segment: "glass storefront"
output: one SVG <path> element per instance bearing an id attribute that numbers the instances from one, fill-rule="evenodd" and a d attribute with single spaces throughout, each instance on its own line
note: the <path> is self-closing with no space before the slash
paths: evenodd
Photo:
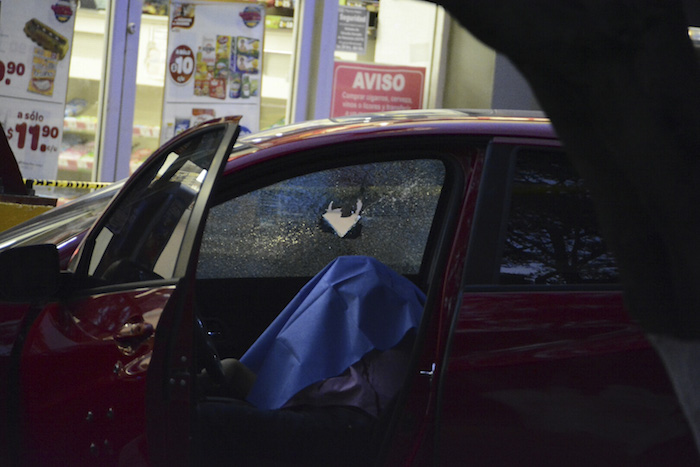
<path id="1" fill-rule="evenodd" d="M 109 9 L 109 2 L 88 2 L 82 1 L 77 10 L 64 123 L 64 133 L 59 159 L 57 178 L 61 180 L 92 180 L 100 177 L 95 172 L 95 154 L 99 152 L 101 97 L 105 91 L 100 87 L 104 82 Z M 129 173 L 133 172 L 159 145 L 161 134 L 161 117 L 163 106 L 163 92 L 167 62 L 169 3 L 161 1 L 144 2 L 138 34 L 138 48 L 131 156 L 129 162 Z M 263 60 L 262 98 L 260 113 L 260 129 L 284 123 L 290 87 L 289 73 L 293 54 L 292 39 L 294 9 L 291 0 L 278 0 L 267 5 Z"/>
<path id="2" fill-rule="evenodd" d="M 93 179 L 93 170 L 98 134 L 98 123 L 100 103 L 101 83 L 104 77 L 105 64 L 105 34 L 107 23 L 107 15 L 104 8 L 98 9 L 93 2 L 82 2 L 75 15 L 75 24 L 63 126 L 63 138 L 60 149 L 57 176 L 57 180 L 74 180 L 89 181 Z"/>
<path id="3" fill-rule="evenodd" d="M 64 134 L 59 156 L 57 180 L 93 180 L 101 178 L 95 172 L 95 156 L 98 152 L 101 127 L 100 114 L 105 106 L 99 98 L 106 93 L 104 88 L 109 22 L 109 2 L 82 1 L 77 9 L 64 122 Z M 169 1 L 144 1 L 140 20 L 132 137 L 129 173 L 133 172 L 159 145 L 161 136 L 161 122 L 166 72 L 169 25 Z M 294 3 L 290 0 L 278 0 L 265 2 L 266 16 L 261 87 L 260 130 L 285 123 L 290 91 L 290 73 L 294 53 L 293 44 Z"/>
<path id="4" fill-rule="evenodd" d="M 169 123 L 164 129 L 164 105 L 168 100 L 168 84 L 173 76 L 169 69 L 172 65 L 168 41 L 173 35 L 173 9 L 188 5 L 235 4 L 262 10 L 264 19 L 259 86 L 259 120 L 253 128 L 263 129 L 306 119 L 377 111 L 440 107 L 445 71 L 442 65 L 447 42 L 444 30 L 448 22 L 441 8 L 423 1 L 387 0 L 379 0 L 338 0 L 337 4 L 316 0 L 257 0 L 233 2 L 222 0 L 186 3 L 170 0 L 94 0 L 55 0 L 74 7 L 75 22 L 68 77 L 62 140 L 59 149 L 56 179 L 111 182 L 128 176 L 166 139 L 177 132 Z M 363 92 L 353 91 L 355 100 L 363 96 L 372 104 L 363 106 L 340 99 L 343 85 L 357 87 Z M 416 83 L 395 74 L 406 70 L 419 78 Z M 394 90 L 403 90 L 402 96 L 386 98 L 389 82 Z M 344 84 L 337 79 L 341 66 L 348 70 Z M 201 59 L 195 45 L 192 60 Z M 232 36 L 236 33 L 224 30 L 215 33 Z M 212 94 L 209 102 L 218 102 Z"/>

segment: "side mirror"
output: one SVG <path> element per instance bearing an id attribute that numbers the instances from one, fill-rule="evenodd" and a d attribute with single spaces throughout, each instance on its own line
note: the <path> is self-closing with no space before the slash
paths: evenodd
<path id="1" fill-rule="evenodd" d="M 58 250 L 54 244 L 44 244 L 13 248 L 0 253 L 0 300 L 19 302 L 32 302 L 55 297 L 59 289 L 61 275 Z"/>

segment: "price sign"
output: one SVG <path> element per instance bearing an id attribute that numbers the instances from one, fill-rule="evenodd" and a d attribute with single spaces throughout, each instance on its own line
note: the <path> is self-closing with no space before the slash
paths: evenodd
<path id="1" fill-rule="evenodd" d="M 34 124 L 29 126 L 26 122 L 15 124 L 14 128 L 7 129 L 7 136 L 10 141 L 16 136 L 16 147 L 21 150 L 28 146 L 32 151 L 38 150 L 43 153 L 48 151 L 51 152 L 57 151 L 58 138 L 60 134 L 59 128 L 54 126 Z"/>
<path id="2" fill-rule="evenodd" d="M 35 18 L 25 21 L 20 12 L 12 12 L 13 8 L 7 8 L 9 16 L 21 16 L 15 21 L 3 22 L 0 35 L 3 39 L 0 43 L 0 96 L 37 100 L 60 104 L 64 103 L 68 73 L 70 44 L 67 39 L 46 23 L 59 27 L 49 20 L 40 21 Z M 54 37 L 62 39 L 63 42 L 51 42 Z M 5 20 L 6 8 L 2 8 L 2 19 Z M 20 4 L 12 4 L 15 8 Z M 22 29 L 16 30 L 19 25 Z"/>
<path id="3" fill-rule="evenodd" d="M 16 158 L 24 178 L 44 178 L 51 179 L 55 178 L 58 165 L 58 160 L 63 132 L 63 109 L 55 105 L 45 109 L 45 104 L 37 103 L 31 104 L 15 99 L 8 99 L 0 97 L 0 106 L 3 106 L 0 115 L 8 141 Z"/>
<path id="4" fill-rule="evenodd" d="M 52 179 L 56 177 L 63 130 L 63 120 L 77 1 L 71 0 L 22 0 L 24 1 L 2 2 L 2 14 L 0 24 L 0 119 L 23 176 L 36 179 Z"/>
<path id="5" fill-rule="evenodd" d="M 17 63 L 13 61 L 10 61 L 6 63 L 0 60 L 0 83 L 1 83 L 7 86 L 11 85 L 12 81 L 13 75 L 20 77 L 24 75 L 26 70 L 26 66 L 22 63 Z"/>
<path id="6" fill-rule="evenodd" d="M 169 64 L 169 69 L 170 75 L 174 82 L 178 84 L 186 84 L 193 76 L 195 65 L 195 58 L 192 49 L 185 45 L 180 45 L 174 49 L 170 57 Z"/>

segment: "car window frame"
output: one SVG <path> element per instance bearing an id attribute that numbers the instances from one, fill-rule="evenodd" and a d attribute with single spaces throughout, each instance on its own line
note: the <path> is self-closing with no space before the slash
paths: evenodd
<path id="1" fill-rule="evenodd" d="M 380 160 L 362 164 L 342 164 L 336 167 L 289 177 L 283 180 L 231 198 L 210 208 L 200 248 L 197 279 L 259 279 L 312 277 L 337 255 L 361 255 L 374 257 L 401 274 L 410 277 L 418 275 L 448 169 L 443 161 L 429 156 L 388 161 Z M 356 223 L 346 232 L 334 232 L 332 227 L 322 220 L 330 202 L 334 208 L 360 210 Z M 281 247 L 276 238 L 283 239 L 287 247 Z M 256 216 L 251 219 L 242 212 Z"/>
<path id="2" fill-rule="evenodd" d="M 195 237 L 202 229 L 204 220 L 217 181 L 221 177 L 229 155 L 240 131 L 236 117 L 206 124 L 202 127 L 196 128 L 179 137 L 174 138 L 158 149 L 157 153 L 150 157 L 128 181 L 121 191 L 108 205 L 105 211 L 93 225 L 79 246 L 68 267 L 74 278 L 72 291 L 78 295 L 111 292 L 141 287 L 145 288 L 178 283 L 185 275 L 192 256 L 197 248 Z M 197 195 L 194 207 L 187 224 L 185 233 L 180 241 L 173 278 L 166 278 L 105 284 L 88 274 L 92 255 L 96 247 L 96 240 L 102 229 L 109 221 L 121 204 L 138 185 L 138 180 L 150 172 L 153 166 L 160 166 L 173 150 L 190 140 L 199 137 L 205 132 L 214 132 L 222 131 L 221 140 L 209 166 L 208 173 Z M 200 201 L 200 195 L 207 198 L 205 202 Z"/>
<path id="3" fill-rule="evenodd" d="M 505 241 L 511 205 L 513 183 L 518 153 L 522 150 L 536 150 L 561 152 L 566 157 L 561 143 L 556 140 L 533 138 L 495 138 L 490 142 L 485 155 L 484 170 L 478 186 L 479 193 L 477 200 L 465 267 L 463 286 L 464 291 L 550 292 L 559 291 L 617 291 L 622 290 L 621 282 L 611 283 L 541 284 L 500 284 L 499 279 L 503 248 Z"/>
<path id="4" fill-rule="evenodd" d="M 445 233 L 435 229 L 444 231 L 449 223 L 447 217 L 455 208 L 455 197 L 466 182 L 459 159 L 466 157 L 458 154 L 460 147 L 465 147 L 465 137 L 427 137 L 415 138 L 415 143 L 399 143 L 397 149 L 397 141 L 407 141 L 406 137 L 392 137 L 375 140 L 349 141 L 341 146 L 336 144 L 296 150 L 279 157 L 236 171 L 225 169 L 226 174 L 215 189 L 211 197 L 211 206 L 216 206 L 231 199 L 279 182 L 310 173 L 337 168 L 343 166 L 412 159 L 434 159 L 442 161 L 445 167 L 445 177 L 421 263 L 417 276 L 419 288 L 426 290 L 431 280 L 432 268 L 430 258 L 434 255 Z M 483 139 L 470 138 L 466 144 L 485 146 Z M 378 159 L 377 153 L 387 148 L 387 153 Z"/>

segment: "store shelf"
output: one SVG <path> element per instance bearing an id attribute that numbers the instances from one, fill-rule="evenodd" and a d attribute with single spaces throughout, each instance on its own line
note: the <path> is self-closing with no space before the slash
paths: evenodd
<path id="1" fill-rule="evenodd" d="M 97 129 L 97 119 L 94 117 L 65 117 L 63 125 L 64 131 L 78 133 L 82 133 L 95 134 Z"/>
<path id="2" fill-rule="evenodd" d="M 266 28 L 273 29 L 292 29 L 294 22 L 293 17 L 288 16 L 274 15 L 267 15 L 265 20 L 265 24 Z"/>
<path id="3" fill-rule="evenodd" d="M 81 9 L 76 19 L 70 70 L 71 78 L 101 81 L 104 67 L 104 44 L 106 16 L 104 10 Z M 139 56 L 143 57 L 143 61 L 137 69 L 137 85 L 157 86 L 162 87 L 164 82 L 166 57 L 167 50 L 168 16 L 143 15 L 139 35 Z"/>
<path id="4" fill-rule="evenodd" d="M 98 124 L 96 117 L 65 117 L 63 126 L 65 132 L 95 134 L 97 130 Z M 133 132 L 133 137 L 152 138 L 158 138 L 160 133 L 160 126 L 134 125 Z"/>
<path id="5" fill-rule="evenodd" d="M 106 15 L 104 10 L 80 9 L 80 14 L 76 15 L 73 43 L 71 54 L 70 74 L 71 78 L 85 79 L 99 81 L 102 77 L 104 66 L 104 54 L 105 48 L 104 41 L 106 25 Z"/>

